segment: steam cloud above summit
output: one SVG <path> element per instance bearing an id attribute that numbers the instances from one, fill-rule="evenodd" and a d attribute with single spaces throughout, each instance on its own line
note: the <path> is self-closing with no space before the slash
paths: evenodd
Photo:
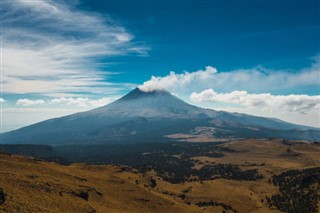
<path id="1" fill-rule="evenodd" d="M 183 73 L 179 74 L 172 71 L 166 76 L 152 76 L 151 79 L 143 83 L 139 88 L 144 91 L 151 91 L 157 89 L 165 89 L 171 92 L 179 94 L 186 93 L 199 92 L 207 89 L 212 88 L 220 92 L 245 91 L 257 93 L 258 92 L 264 93 L 268 92 L 275 93 L 282 92 L 282 90 L 289 90 L 299 86 L 303 86 L 320 87 L 320 72 L 319 74 L 320 66 L 320 57 L 315 57 L 313 62 L 309 67 L 302 69 L 297 72 L 290 72 L 286 70 L 271 70 L 261 67 L 257 67 L 250 69 L 242 69 L 225 72 L 220 72 L 215 68 L 211 66 L 207 66 L 204 70 L 198 70 L 193 72 L 185 71 Z"/>
<path id="2" fill-rule="evenodd" d="M 139 89 L 146 92 L 156 90 L 166 89 L 167 90 L 172 90 L 176 89 L 180 87 L 184 87 L 194 83 L 199 83 L 204 82 L 212 78 L 217 71 L 216 68 L 210 67 L 212 66 L 208 66 L 203 70 L 199 70 L 195 72 L 187 72 L 187 71 L 182 74 L 177 74 L 171 70 L 170 74 L 164 77 L 160 77 L 152 76 L 150 80 L 145 82 L 144 82 L 142 86 L 139 86 Z"/>

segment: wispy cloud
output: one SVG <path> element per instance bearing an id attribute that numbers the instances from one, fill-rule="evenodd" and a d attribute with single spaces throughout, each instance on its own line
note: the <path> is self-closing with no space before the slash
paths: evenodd
<path id="1" fill-rule="evenodd" d="M 320 109 L 320 96 L 298 95 L 289 95 L 285 96 L 281 95 L 272 95 L 269 93 L 251 94 L 246 91 L 234 91 L 230 93 L 217 93 L 212 89 L 208 89 L 198 93 L 191 93 L 190 99 L 195 102 L 203 102 L 207 101 L 214 102 L 220 102 L 237 104 L 251 108 L 260 109 L 270 111 L 285 111 L 294 112 L 305 113 L 311 110 Z"/>
<path id="2" fill-rule="evenodd" d="M 225 72 L 218 72 L 216 68 L 208 66 L 203 70 L 199 70 L 194 72 L 190 72 L 186 71 L 182 74 L 178 74 L 172 71 L 166 76 L 152 76 L 151 79 L 143 83 L 140 87 L 140 89 L 147 91 L 155 89 L 165 89 L 178 94 L 183 93 L 199 92 L 206 89 L 212 88 L 221 92 L 231 92 L 235 90 L 242 90 L 252 92 L 278 92 L 284 89 L 292 89 L 296 90 L 302 87 L 311 86 L 318 88 L 320 87 L 320 57 L 315 57 L 313 63 L 308 67 L 296 72 L 291 72 L 284 70 L 272 70 L 261 67 L 257 67 L 252 69 L 242 69 Z"/>
<path id="3" fill-rule="evenodd" d="M 14 1 L 3 1 L 2 14 L 2 42 L 3 46 L 2 51 L 3 83 L 3 92 L 8 93 L 43 93 L 41 94 L 82 92 L 103 93 L 109 89 L 110 83 L 106 82 L 107 77 L 114 74 L 103 69 L 99 61 L 102 57 L 126 55 L 131 54 L 142 55 L 146 55 L 148 48 L 141 44 L 134 41 L 134 35 L 128 32 L 125 27 L 115 21 L 110 17 L 103 16 L 99 14 L 85 11 L 78 10 L 75 5 L 67 4 L 71 1 L 53 1 L 49 0 L 45 1 L 38 0 L 32 1 L 16 0 Z M 112 83 L 111 87 L 118 87 L 120 86 Z"/>

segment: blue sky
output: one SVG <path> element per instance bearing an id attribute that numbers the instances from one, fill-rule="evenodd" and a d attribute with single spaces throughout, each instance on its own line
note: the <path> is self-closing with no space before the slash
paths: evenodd
<path id="1" fill-rule="evenodd" d="M 2 61 L 1 66 L 2 84 L 2 124 L 1 131 L 7 131 L 46 119 L 95 108 L 111 102 L 137 86 L 145 90 L 166 89 L 188 102 L 200 106 L 221 110 L 242 112 L 256 115 L 280 118 L 290 122 L 320 127 L 320 79 L 319 75 L 320 59 L 320 1 L 132 1 L 107 1 L 75 0 L 63 1 L 19 0 L 13 1 L 5 0 L 1 2 L 2 24 Z"/>
<path id="2" fill-rule="evenodd" d="M 129 62 L 116 67 L 120 70 L 131 71 L 139 74 L 136 80 L 139 84 L 143 78 L 148 79 L 150 74 L 157 75 L 162 75 L 169 70 L 181 71 L 186 69 L 195 70 L 212 63 L 221 70 L 226 71 L 242 68 L 250 68 L 260 65 L 276 69 L 299 69 L 310 65 L 309 57 L 319 54 L 319 1 L 172 1 L 130 1 L 106 1 L 93 3 L 87 0 L 81 7 L 112 15 L 122 20 L 125 25 L 141 40 L 147 43 L 152 49 L 148 58 L 126 58 L 121 61 Z"/>

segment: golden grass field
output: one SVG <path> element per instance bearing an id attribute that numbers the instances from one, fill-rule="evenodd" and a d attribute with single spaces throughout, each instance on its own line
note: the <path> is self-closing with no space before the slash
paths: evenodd
<path id="1" fill-rule="evenodd" d="M 223 158 L 195 157 L 200 162 L 194 167 L 199 168 L 207 164 L 227 163 L 238 164 L 243 169 L 257 169 L 265 178 L 255 181 L 242 181 L 219 179 L 200 182 L 187 182 L 179 184 L 172 184 L 161 179 L 152 172 L 145 174 L 138 173 L 134 170 L 126 171 L 121 167 L 112 165 L 96 165 L 74 164 L 67 166 L 16 155 L 0 154 L 0 186 L 5 194 L 5 202 L 0 205 L 0 212 L 110 212 L 115 213 L 130 212 L 157 212 L 161 213 L 180 212 L 202 212 L 209 213 L 223 211 L 222 207 L 199 207 L 194 204 L 200 201 L 208 201 L 212 200 L 232 206 L 242 213 L 249 213 L 280 212 L 276 210 L 270 210 L 266 205 L 265 197 L 277 193 L 277 188 L 268 182 L 269 178 L 274 174 L 278 174 L 284 171 L 292 169 L 302 169 L 316 167 L 320 167 L 320 145 L 305 143 L 294 143 L 290 145 L 285 144 L 280 140 L 246 140 L 230 142 L 221 145 L 237 151 L 233 153 L 226 153 Z M 156 179 L 157 185 L 154 189 L 150 185 L 150 178 Z M 185 198 L 181 199 L 182 194 Z"/>

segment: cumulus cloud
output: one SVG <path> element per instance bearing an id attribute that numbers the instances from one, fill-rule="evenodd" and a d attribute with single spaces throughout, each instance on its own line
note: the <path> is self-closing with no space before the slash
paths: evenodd
<path id="1" fill-rule="evenodd" d="M 46 105 L 47 107 L 54 106 L 58 106 L 62 107 L 64 106 L 78 108 L 83 108 L 90 109 L 100 107 L 106 105 L 110 103 L 116 99 L 115 97 L 105 97 L 98 99 L 90 99 L 87 97 L 75 97 L 77 98 L 71 97 L 67 98 L 63 97 L 59 98 L 55 98 L 47 101 L 39 99 L 35 100 L 25 99 L 21 99 L 17 100 L 16 105 L 27 107 L 39 105 Z"/>
<path id="2" fill-rule="evenodd" d="M 246 91 L 234 91 L 230 93 L 218 93 L 212 89 L 208 89 L 198 93 L 192 93 L 190 97 L 191 101 L 198 102 L 210 101 L 213 102 L 221 102 L 228 103 L 237 104 L 252 108 L 256 108 L 271 111 L 283 111 L 305 113 L 311 110 L 316 109 L 320 109 L 320 95 L 313 96 L 305 95 L 293 95 L 295 94 L 285 96 L 283 95 L 273 95 L 269 93 L 251 94 Z"/>
<path id="3" fill-rule="evenodd" d="M 45 101 L 40 99 L 35 100 L 25 99 L 19 99 L 18 101 L 17 99 L 16 105 L 25 106 L 32 106 L 45 104 Z"/>
<path id="4" fill-rule="evenodd" d="M 108 104 L 115 100 L 115 98 L 108 98 L 106 97 L 94 100 L 95 99 L 90 99 L 86 97 L 85 98 L 79 97 L 81 98 L 67 98 L 61 97 L 63 98 L 56 98 L 49 101 L 47 102 L 50 104 L 55 104 L 71 106 L 75 107 L 88 108 L 95 108 L 103 106 Z"/>
<path id="5" fill-rule="evenodd" d="M 145 91 L 150 91 L 158 89 L 164 89 L 186 100 L 189 98 L 199 106 L 213 108 L 217 110 L 221 110 L 233 112 L 240 112 L 257 116 L 276 117 L 291 122 L 300 124 L 320 127 L 320 123 L 319 112 L 320 108 L 319 101 L 319 95 L 314 96 L 302 94 L 310 91 L 319 93 L 320 83 L 320 56 L 313 57 L 310 65 L 299 70 L 274 70 L 265 68 L 260 66 L 250 69 L 240 69 L 222 72 L 213 67 L 208 66 L 204 69 L 191 72 L 187 70 L 182 73 L 176 73 L 172 71 L 167 76 L 152 76 L 151 79 L 143 83 L 139 88 Z"/>
<path id="6" fill-rule="evenodd" d="M 165 89 L 178 94 L 183 93 L 199 92 L 209 88 L 213 88 L 222 92 L 231 92 L 235 90 L 242 90 L 250 92 L 270 92 L 272 93 L 285 90 L 296 90 L 297 88 L 307 86 L 309 87 L 320 88 L 320 57 L 315 57 L 313 63 L 308 67 L 297 71 L 279 70 L 272 70 L 261 67 L 257 67 L 252 69 L 242 69 L 225 72 L 218 72 L 216 68 L 208 66 L 203 70 L 199 70 L 194 72 L 185 72 L 181 74 L 178 74 L 172 71 L 166 76 L 152 76 L 151 79 L 143 83 L 139 88 L 145 91 L 148 91 L 156 89 Z"/>
<path id="7" fill-rule="evenodd" d="M 101 107 L 106 105 L 116 100 L 114 99 L 116 98 L 108 98 L 104 97 L 106 98 L 101 98 L 96 100 L 92 100 L 90 101 L 90 105 L 94 108 Z"/>
<path id="8" fill-rule="evenodd" d="M 99 58 L 103 57 L 133 54 L 140 55 L 146 55 L 148 48 L 134 41 L 134 36 L 126 30 L 126 28 L 109 17 L 94 13 L 77 9 L 76 5 L 69 3 L 73 1 L 55 1 L 51 0 L 41 1 L 35 1 L 15 0 L 13 1 L 3 1 L 1 9 L 2 19 L 2 63 L 3 73 L 2 84 L 4 93 L 40 93 L 44 94 L 53 93 L 65 93 L 80 92 L 103 93 L 110 89 L 110 84 L 104 80 L 114 73 L 104 71 L 100 62 L 99 64 Z M 123 85 L 119 85 L 112 84 L 111 87 L 123 87 Z"/>

